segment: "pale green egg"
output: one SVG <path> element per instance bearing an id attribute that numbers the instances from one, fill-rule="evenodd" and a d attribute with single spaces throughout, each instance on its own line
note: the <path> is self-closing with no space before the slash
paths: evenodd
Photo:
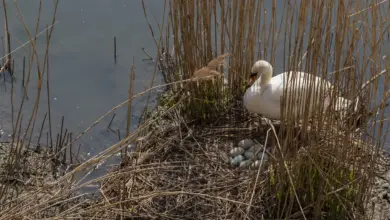
<path id="1" fill-rule="evenodd" d="M 246 161 L 242 161 L 240 164 L 240 168 L 245 168 L 249 167 L 252 163 L 252 160 L 244 160 Z"/>
<path id="2" fill-rule="evenodd" d="M 257 160 L 255 162 L 254 161 L 250 167 L 252 169 L 258 169 L 259 168 L 261 163 L 259 162 L 261 161 Z"/>
<path id="3" fill-rule="evenodd" d="M 259 144 L 256 144 L 252 146 L 247 150 L 254 153 L 255 153 L 259 150 L 263 148 L 263 145 Z"/>
<path id="4" fill-rule="evenodd" d="M 233 157 L 230 162 L 230 164 L 234 166 L 240 164 L 244 159 L 245 158 L 241 155 L 236 155 L 238 156 Z"/>
<path id="5" fill-rule="evenodd" d="M 246 151 L 244 154 L 245 159 L 248 159 L 246 160 L 251 159 L 254 157 L 254 153 L 250 151 Z"/>
<path id="6" fill-rule="evenodd" d="M 246 150 L 247 149 L 256 144 L 255 143 L 253 140 L 249 139 L 243 139 L 245 140 L 241 140 L 238 144 L 238 147 L 240 147 Z"/>
<path id="7" fill-rule="evenodd" d="M 259 152 L 257 155 L 258 159 L 261 160 L 262 158 L 263 157 L 263 161 L 268 161 L 268 154 L 266 153 L 264 153 L 264 157 L 263 154 L 263 152 Z"/>
<path id="8" fill-rule="evenodd" d="M 233 148 L 230 152 L 230 156 L 233 157 L 240 155 L 244 153 L 244 149 L 240 147 L 235 147 L 237 148 Z"/>

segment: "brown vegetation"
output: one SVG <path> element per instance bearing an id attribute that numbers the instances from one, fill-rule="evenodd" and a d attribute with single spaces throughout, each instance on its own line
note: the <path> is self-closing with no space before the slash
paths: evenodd
<path id="1" fill-rule="evenodd" d="M 350 8 L 358 10 L 364 6 L 364 1 L 286 1 L 284 7 L 276 9 L 276 2 L 273 2 L 271 14 L 265 10 L 263 1 L 170 1 L 169 22 L 164 33 L 167 40 L 162 48 L 171 48 L 169 36 L 174 36 L 173 43 L 174 56 L 163 52 L 161 64 L 169 84 L 191 78 L 190 73 L 197 69 L 215 54 L 231 53 L 227 77 L 229 85 L 221 85 L 223 93 L 216 91 L 221 87 L 215 86 L 200 96 L 195 96 L 191 87 L 184 87 L 183 95 L 163 101 L 159 108 L 164 117 L 155 115 L 156 125 L 151 127 L 148 134 L 137 147 L 132 165 L 118 171 L 118 176 L 106 182 L 102 189 L 108 201 L 114 200 L 123 190 L 117 185 L 119 176 L 125 182 L 128 201 L 120 203 L 132 210 L 122 215 L 167 218 L 221 219 L 264 218 L 306 218 L 352 219 L 368 217 L 366 206 L 370 193 L 370 189 L 383 159 L 381 151 L 384 143 L 376 138 L 387 134 L 386 130 L 378 129 L 378 125 L 385 122 L 385 105 L 389 94 L 380 90 L 380 85 L 386 85 L 388 77 L 378 78 L 387 73 L 389 64 L 374 54 L 380 53 L 383 37 L 373 41 L 388 31 L 385 15 L 379 6 L 353 14 Z M 254 61 L 261 58 L 275 63 L 277 43 L 284 41 L 284 62 L 279 64 L 282 68 L 322 74 L 318 75 L 330 79 L 335 86 L 331 97 L 341 93 L 353 101 L 350 111 L 343 121 L 331 110 L 323 112 L 320 106 L 314 109 L 317 113 L 298 122 L 289 112 L 301 103 L 284 103 L 282 123 L 277 126 L 268 121 L 251 118 L 242 107 L 241 98 L 244 91 L 245 80 Z M 265 170 L 245 171 L 229 167 L 224 156 L 239 139 L 257 136 L 259 141 L 272 148 L 270 163 L 262 165 Z M 208 108 L 210 100 L 194 102 L 193 98 L 204 97 L 214 93 L 213 99 L 223 103 L 212 111 Z M 376 32 L 369 36 L 365 29 L 368 24 Z M 283 13 L 282 21 L 277 22 L 276 13 Z M 203 115 L 198 112 L 208 112 L 208 118 Z M 310 97 L 300 97 L 304 100 Z M 201 125 L 195 122 L 201 120 Z"/>

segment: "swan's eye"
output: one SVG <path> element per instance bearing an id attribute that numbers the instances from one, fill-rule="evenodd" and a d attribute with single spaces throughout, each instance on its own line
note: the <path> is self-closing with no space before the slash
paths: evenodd
<path id="1" fill-rule="evenodd" d="M 250 76 L 251 77 L 257 77 L 257 73 L 252 73 L 251 71 Z"/>

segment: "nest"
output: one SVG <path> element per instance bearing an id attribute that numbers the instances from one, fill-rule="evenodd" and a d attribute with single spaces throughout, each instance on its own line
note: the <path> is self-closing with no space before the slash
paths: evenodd
<path id="1" fill-rule="evenodd" d="M 289 185 L 283 165 L 280 161 L 279 152 L 272 139 L 268 136 L 268 144 L 272 149 L 270 162 L 263 163 L 259 170 L 245 169 L 231 166 L 228 153 L 241 139 L 250 138 L 264 144 L 267 137 L 267 131 L 270 127 L 265 120 L 249 115 L 242 107 L 242 103 L 237 101 L 215 120 L 207 124 L 188 123 L 180 116 L 179 107 L 168 110 L 159 109 L 154 116 L 155 122 L 145 135 L 137 140 L 137 146 L 135 150 L 128 154 L 127 163 L 115 168 L 107 179 L 102 184 L 101 191 L 103 204 L 121 204 L 104 210 L 101 215 L 111 215 L 120 208 L 122 215 L 141 218 L 188 219 L 242 219 L 246 217 L 250 219 L 258 219 L 265 216 L 273 216 L 269 209 L 272 203 L 276 204 L 275 196 L 270 187 L 270 175 L 281 179 L 285 178 L 285 182 L 273 187 L 279 189 Z M 293 148 L 287 150 L 285 159 L 293 171 L 298 175 L 300 170 L 309 168 L 310 160 L 322 161 L 327 160 L 320 169 L 325 173 L 332 173 L 335 166 L 340 164 L 340 152 L 333 149 L 340 148 L 334 137 L 326 136 L 313 127 L 313 135 L 317 135 L 318 141 L 313 136 L 309 139 L 302 138 L 298 141 L 302 147 L 293 154 L 289 154 Z M 352 169 L 350 164 L 365 164 L 372 158 L 363 147 L 365 143 L 360 143 L 342 158 L 349 162 L 343 165 L 346 171 Z M 296 189 L 298 194 L 306 193 L 307 180 L 305 176 L 293 180 L 298 183 L 302 180 L 302 188 L 297 184 Z M 355 171 L 356 178 L 367 181 L 368 177 L 364 171 Z M 302 213 L 297 209 L 297 213 L 290 213 L 290 216 L 300 217 Z M 280 125 L 273 121 L 277 133 Z M 346 137 L 340 132 L 338 139 L 342 140 Z M 313 140 L 323 145 L 313 146 Z M 343 180 L 344 176 L 339 176 L 337 181 Z M 303 126 L 298 126 L 295 130 L 300 130 Z M 346 184 L 340 181 L 340 185 Z"/>
<path id="2" fill-rule="evenodd" d="M 236 219 L 241 219 L 246 216 L 250 218 L 259 218 L 265 210 L 262 203 L 263 191 L 263 186 L 266 175 L 265 169 L 260 170 L 262 171 L 230 167 L 229 163 L 230 159 L 228 153 L 239 141 L 245 138 L 255 138 L 260 141 L 265 140 L 263 128 L 267 126 L 242 114 L 243 108 L 234 105 L 227 114 L 221 116 L 218 121 L 202 127 L 194 127 L 186 123 L 178 116 L 174 110 L 165 117 L 160 119 L 146 136 L 138 141 L 136 150 L 130 154 L 131 162 L 125 167 L 116 171 L 117 175 L 102 184 L 102 191 L 107 202 L 122 196 L 122 200 L 129 201 L 122 204 L 131 212 L 133 217 L 195 219 L 217 219 L 221 218 Z"/>

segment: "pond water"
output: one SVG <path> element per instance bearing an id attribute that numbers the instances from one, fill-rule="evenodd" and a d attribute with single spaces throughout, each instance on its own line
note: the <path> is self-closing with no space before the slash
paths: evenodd
<path id="1" fill-rule="evenodd" d="M 134 85 L 134 94 L 138 93 L 150 86 L 154 67 L 153 61 L 143 61 L 147 57 L 142 50 L 143 47 L 151 56 L 155 56 L 156 52 L 155 45 L 143 12 L 141 1 L 118 0 L 114 1 L 98 0 L 68 0 L 59 2 L 56 20 L 58 21 L 54 28 L 49 51 L 51 116 L 54 134 L 60 131 L 61 117 L 65 118 L 64 126 L 74 133 L 73 137 L 88 127 L 97 119 L 112 108 L 127 99 L 129 86 L 129 75 L 133 61 L 136 68 L 136 73 Z M 112 116 L 108 116 L 81 140 L 82 152 L 97 153 L 119 139 L 106 129 Z M 7 10 L 12 46 L 13 50 L 29 40 L 26 30 L 18 17 L 17 6 L 9 0 Z M 10 83 L 3 84 L 3 77 L 0 87 L 0 125 L 3 132 L 1 140 L 7 139 L 11 130 Z M 19 107 L 22 95 L 23 59 L 25 55 L 27 67 L 31 51 L 28 45 L 13 54 L 15 61 L 15 74 L 16 80 L 14 92 L 15 113 Z M 18 0 L 18 6 L 31 33 L 35 33 L 36 22 L 38 17 L 39 1 Z M 36 61 L 34 61 L 28 92 L 29 99 L 25 104 L 23 111 L 24 121 L 26 122 L 31 113 L 35 100 L 37 88 L 37 80 Z M 38 32 L 44 31 L 46 24 L 51 25 L 54 9 L 54 1 L 42 1 L 42 10 Z M 39 114 L 34 131 L 38 134 L 43 117 L 47 110 L 47 100 L 46 87 L 44 84 L 40 101 Z M 124 136 L 126 121 L 126 106 L 116 111 L 116 116 L 112 124 L 113 130 L 120 129 Z M 147 8 L 147 13 L 155 16 L 157 20 L 161 19 L 164 2 L 147 0 L 145 4 Z M 143 96 L 135 100 L 133 104 L 133 130 L 136 126 L 147 97 Z M 37 48 L 42 66 L 46 45 L 46 38 L 44 33 L 37 39 Z M 117 40 L 117 63 L 114 62 L 114 36 Z M 160 84 L 160 76 L 157 72 L 155 85 Z M 156 23 L 152 21 L 153 28 L 157 28 Z M 1 33 L 2 37 L 4 28 L 1 28 Z M 46 140 L 45 136 L 41 139 Z"/>

